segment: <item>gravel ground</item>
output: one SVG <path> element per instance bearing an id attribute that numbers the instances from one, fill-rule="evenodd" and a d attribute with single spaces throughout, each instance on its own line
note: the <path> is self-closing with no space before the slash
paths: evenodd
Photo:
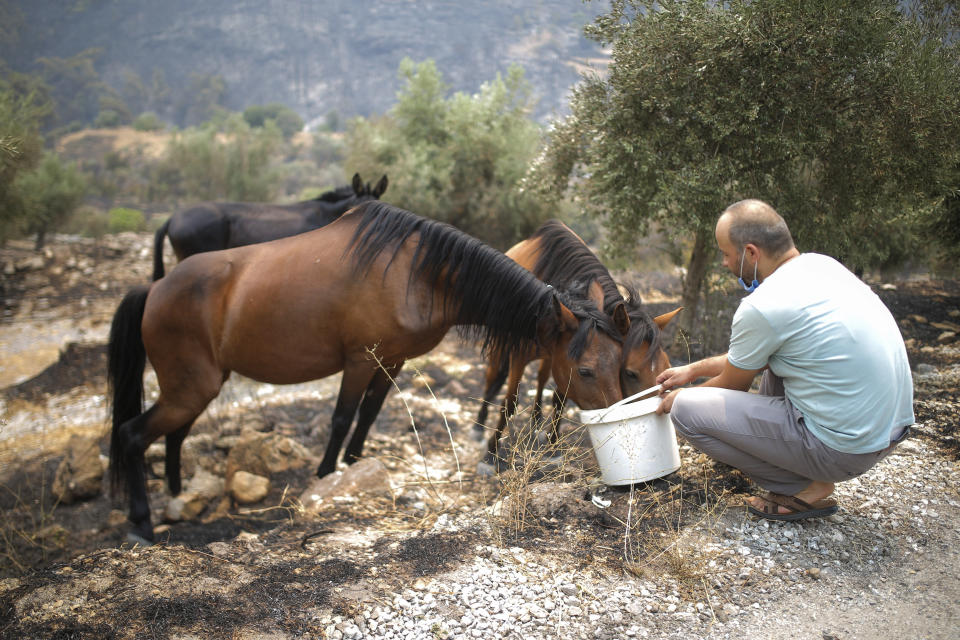
<path id="1" fill-rule="evenodd" d="M 363 606 L 353 617 L 329 616 L 322 619 L 327 637 L 400 639 L 431 638 L 797 638 L 960 638 L 960 553 L 960 535 L 953 524 L 960 513 L 958 465 L 912 439 L 865 476 L 838 486 L 843 511 L 822 521 L 783 523 L 752 519 L 742 509 L 730 509 L 719 518 L 687 530 L 676 541 L 678 554 L 689 553 L 698 585 L 661 575 L 637 576 L 571 570 L 570 565 L 521 548 L 478 547 L 473 561 L 454 571 L 410 585 L 387 602 Z M 455 523 L 445 523 L 446 531 L 456 529 Z"/>

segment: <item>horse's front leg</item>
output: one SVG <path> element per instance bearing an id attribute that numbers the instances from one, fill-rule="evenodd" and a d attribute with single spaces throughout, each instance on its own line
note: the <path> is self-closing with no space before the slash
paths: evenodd
<path id="1" fill-rule="evenodd" d="M 500 417 L 497 427 L 488 440 L 487 453 L 478 466 L 478 472 L 484 475 L 492 473 L 498 473 L 506 467 L 506 462 L 498 455 L 499 440 L 506 427 L 508 420 L 517 411 L 519 388 L 526 363 L 522 358 L 515 355 L 510 357 L 510 367 L 506 393 L 500 413 Z"/>
<path id="2" fill-rule="evenodd" d="M 565 395 L 556 389 L 553 394 L 553 409 L 551 418 L 550 439 L 550 443 L 554 445 L 558 442 L 559 438 L 560 421 L 563 417 L 565 406 Z"/>
<path id="3" fill-rule="evenodd" d="M 317 470 L 317 477 L 324 477 L 335 470 L 340 451 L 361 401 L 377 370 L 375 365 L 366 361 L 354 363 L 348 363 L 344 369 L 337 403 L 332 417 L 331 432 L 325 454 Z"/>
<path id="4" fill-rule="evenodd" d="M 552 358 L 548 356 L 541 360 L 540 368 L 538 374 L 538 383 L 532 417 L 532 424 L 537 426 L 543 414 L 542 398 L 544 389 L 549 381 L 551 376 L 552 364 Z"/>
<path id="5" fill-rule="evenodd" d="M 485 382 L 483 398 L 476 422 L 473 429 L 481 438 L 486 422 L 489 408 L 492 404 L 506 380 L 509 369 L 509 358 L 501 356 L 498 352 L 490 355 L 485 376 Z"/>
<path id="6" fill-rule="evenodd" d="M 360 405 L 355 430 L 345 450 L 343 459 L 345 463 L 352 464 L 360 458 L 367 435 L 381 408 L 387 394 L 404 363 L 402 361 L 393 365 L 388 365 L 377 370 L 366 391 Z"/>

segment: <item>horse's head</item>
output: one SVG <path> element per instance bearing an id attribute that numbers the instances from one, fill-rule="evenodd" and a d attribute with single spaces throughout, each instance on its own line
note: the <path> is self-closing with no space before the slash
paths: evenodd
<path id="1" fill-rule="evenodd" d="M 660 333 L 683 308 L 678 308 L 668 313 L 652 318 L 637 303 L 628 311 L 631 318 L 630 329 L 623 346 L 623 357 L 620 375 L 620 382 L 624 398 L 656 385 L 656 379 L 659 373 L 670 367 L 670 361 L 663 348 Z"/>
<path id="2" fill-rule="evenodd" d="M 581 409 L 594 409 L 606 407 L 622 398 L 619 377 L 622 355 L 622 343 L 625 327 L 600 310 L 603 293 L 595 282 L 585 296 L 570 292 L 561 293 L 554 299 L 556 316 L 552 329 L 547 335 L 541 334 L 541 345 L 551 361 L 551 372 L 558 389 L 566 398 L 574 401 Z"/>
<path id="3" fill-rule="evenodd" d="M 384 174 L 374 187 L 368 182 L 364 184 L 358 172 L 354 174 L 351 184 L 353 190 L 354 196 L 359 200 L 379 199 L 386 189 L 388 184 L 387 176 Z"/>

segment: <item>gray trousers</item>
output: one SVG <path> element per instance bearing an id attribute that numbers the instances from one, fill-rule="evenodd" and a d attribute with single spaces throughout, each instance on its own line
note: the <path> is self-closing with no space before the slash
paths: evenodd
<path id="1" fill-rule="evenodd" d="M 858 477 L 883 459 L 910 432 L 908 427 L 897 433 L 887 448 L 874 453 L 853 454 L 837 451 L 824 444 L 805 427 L 802 416 L 784 395 L 782 380 L 768 370 L 763 373 L 759 394 L 711 387 L 696 387 L 684 389 L 677 394 L 670 414 L 677 431 L 694 447 L 715 459 L 740 470 L 765 490 L 786 495 L 795 495 L 814 481 L 833 483 Z"/>

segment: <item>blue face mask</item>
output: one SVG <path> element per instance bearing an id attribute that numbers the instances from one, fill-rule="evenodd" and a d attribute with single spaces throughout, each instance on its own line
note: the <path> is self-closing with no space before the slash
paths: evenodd
<path id="1" fill-rule="evenodd" d="M 741 255 L 740 276 L 738 279 L 738 281 L 745 291 L 749 293 L 754 291 L 759 285 L 757 278 L 757 263 L 755 263 L 755 271 L 754 276 L 752 281 L 749 285 L 744 281 L 742 277 L 742 273 L 743 263 L 745 255 L 745 249 Z"/>

